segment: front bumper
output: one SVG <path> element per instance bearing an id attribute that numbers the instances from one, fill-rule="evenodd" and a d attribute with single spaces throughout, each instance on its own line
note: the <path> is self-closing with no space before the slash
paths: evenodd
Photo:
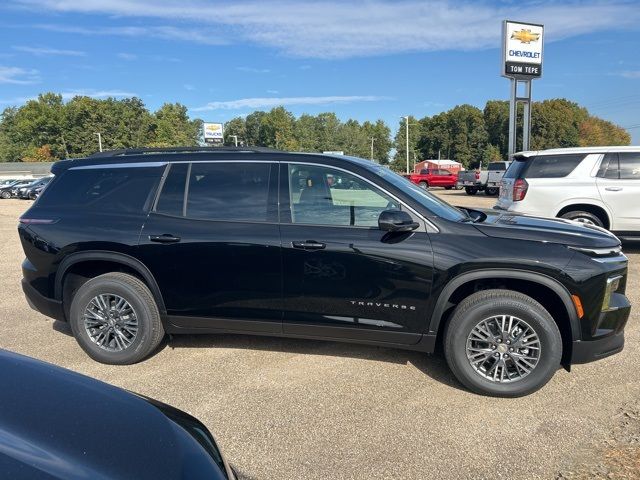
<path id="1" fill-rule="evenodd" d="M 62 321 L 66 321 L 62 304 L 63 302 L 48 298 L 39 293 L 26 279 L 22 279 L 22 288 L 29 306 L 33 309 L 51 318 Z"/>
<path id="2" fill-rule="evenodd" d="M 613 293 L 611 300 L 611 310 L 602 312 L 598 320 L 596 334 L 589 340 L 578 340 L 573 342 L 572 347 L 571 364 L 580 364 L 592 362 L 618 353 L 624 349 L 624 329 L 630 314 L 631 306 L 625 295 L 618 293 Z"/>

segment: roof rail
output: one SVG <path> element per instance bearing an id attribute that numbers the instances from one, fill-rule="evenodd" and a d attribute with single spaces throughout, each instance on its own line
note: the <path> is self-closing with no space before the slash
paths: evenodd
<path id="1" fill-rule="evenodd" d="M 264 147 L 208 147 L 164 147 L 158 148 L 152 147 L 125 149 L 119 149 L 95 153 L 85 158 L 103 158 L 123 156 L 133 155 L 156 154 L 195 153 L 230 152 L 269 153 L 283 153 L 283 151 Z"/>

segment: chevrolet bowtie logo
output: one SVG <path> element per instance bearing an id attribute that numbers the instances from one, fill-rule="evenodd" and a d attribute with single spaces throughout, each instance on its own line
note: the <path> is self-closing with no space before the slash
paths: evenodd
<path id="1" fill-rule="evenodd" d="M 539 40 L 540 34 L 538 33 L 533 33 L 528 29 L 521 29 L 521 30 L 513 32 L 511 36 L 511 40 L 512 39 L 520 40 L 522 44 L 523 43 L 530 44 L 531 42 L 535 42 Z"/>

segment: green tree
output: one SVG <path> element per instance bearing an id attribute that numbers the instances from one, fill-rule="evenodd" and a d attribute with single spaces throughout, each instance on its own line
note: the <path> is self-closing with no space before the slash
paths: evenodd
<path id="1" fill-rule="evenodd" d="M 260 133 L 262 122 L 263 117 L 268 114 L 266 112 L 260 111 L 256 111 L 246 117 L 245 124 L 247 146 L 260 146 Z"/>
<path id="2" fill-rule="evenodd" d="M 224 144 L 228 146 L 235 146 L 235 138 L 232 137 L 237 136 L 238 145 L 246 145 L 247 140 L 247 136 L 245 119 L 241 117 L 236 117 L 227 122 L 224 127 Z"/>
<path id="3" fill-rule="evenodd" d="M 294 136 L 294 118 L 292 114 L 282 107 L 276 107 L 262 117 L 259 132 L 259 145 L 284 150 L 295 150 L 297 145 Z"/>
<path id="4" fill-rule="evenodd" d="M 200 120 L 191 120 L 187 113 L 187 107 L 178 103 L 173 104 L 169 103 L 165 103 L 161 108 L 154 113 L 152 123 L 153 137 L 152 146 L 172 147 L 173 146 L 197 146 L 199 141 L 202 123 Z"/>

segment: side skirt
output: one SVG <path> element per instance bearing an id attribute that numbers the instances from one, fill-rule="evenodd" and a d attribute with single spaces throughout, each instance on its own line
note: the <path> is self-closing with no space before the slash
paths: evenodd
<path id="1" fill-rule="evenodd" d="M 334 327 L 287 324 L 288 333 L 282 332 L 282 323 L 251 320 L 200 318 L 173 316 L 165 316 L 163 320 L 165 331 L 170 334 L 239 334 L 276 337 L 321 340 L 370 345 L 431 353 L 435 350 L 436 335 L 375 331 L 368 329 L 356 329 L 344 327 Z"/>

